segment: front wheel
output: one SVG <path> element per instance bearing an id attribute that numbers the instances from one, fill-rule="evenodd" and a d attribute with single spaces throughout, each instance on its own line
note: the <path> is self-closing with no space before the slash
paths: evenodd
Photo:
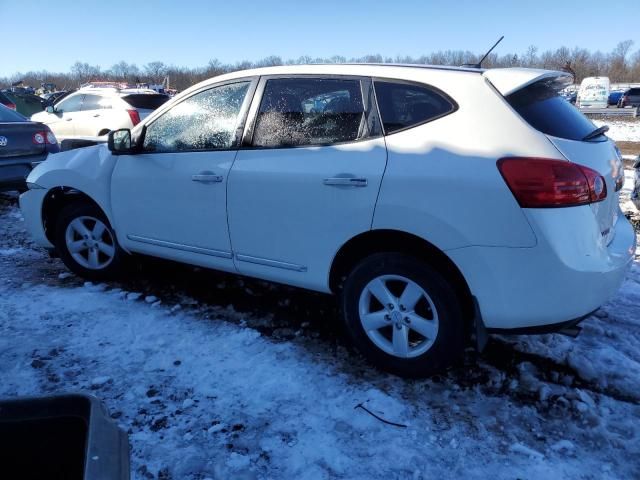
<path id="1" fill-rule="evenodd" d="M 56 247 L 61 259 L 68 268 L 79 276 L 92 280 L 100 281 L 115 278 L 121 271 L 124 258 L 126 254 L 119 246 L 115 234 L 103 212 L 97 207 L 88 203 L 80 202 L 68 205 L 61 211 L 57 221 L 56 234 Z"/>
<path id="2" fill-rule="evenodd" d="M 400 253 L 380 253 L 366 258 L 358 264 L 347 278 L 343 289 L 342 306 L 347 331 L 357 349 L 373 363 L 383 369 L 402 376 L 411 377 L 427 376 L 449 367 L 462 356 L 465 336 L 463 317 L 455 290 L 449 281 L 429 265 L 415 258 Z"/>

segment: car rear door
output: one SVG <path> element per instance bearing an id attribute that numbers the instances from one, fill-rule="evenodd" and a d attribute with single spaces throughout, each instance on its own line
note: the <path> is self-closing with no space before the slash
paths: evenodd
<path id="1" fill-rule="evenodd" d="M 85 94 L 80 112 L 76 113 L 74 121 L 75 129 L 75 135 L 82 136 L 96 136 L 99 132 L 105 128 L 108 119 L 106 115 L 110 112 L 111 105 L 108 98 L 99 95 L 91 94 Z"/>
<path id="2" fill-rule="evenodd" d="M 229 170 L 235 158 L 243 124 L 256 82 L 251 79 L 244 79 L 199 90 L 162 113 L 147 125 L 141 153 L 133 155 L 119 155 L 112 177 L 111 200 L 118 241 L 126 248 L 133 251 L 217 269 L 234 271 L 227 221 L 227 179 Z"/>
<path id="3" fill-rule="evenodd" d="M 328 291 L 329 267 L 339 248 L 352 237 L 370 229 L 376 201 L 387 158 L 386 150 L 373 100 L 371 80 L 353 77 L 290 76 L 286 77 L 263 77 L 250 112 L 251 123 L 230 174 L 228 188 L 228 221 L 236 266 L 240 273 L 309 288 Z"/>

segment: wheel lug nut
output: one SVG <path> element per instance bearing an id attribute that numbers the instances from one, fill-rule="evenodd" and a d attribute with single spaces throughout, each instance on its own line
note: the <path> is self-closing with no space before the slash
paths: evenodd
<path id="1" fill-rule="evenodd" d="M 407 324 L 411 323 L 411 319 L 409 317 L 405 317 L 404 319 Z"/>
<path id="2" fill-rule="evenodd" d="M 390 303 L 389 302 L 388 307 L 391 311 L 392 310 L 394 309 L 394 305 Z"/>
<path id="3" fill-rule="evenodd" d="M 396 329 L 400 330 L 401 328 L 402 330 L 402 325 L 399 323 L 396 324 Z"/>
<path id="4" fill-rule="evenodd" d="M 384 316 L 385 320 L 389 321 L 391 320 L 391 316 L 388 314 L 387 314 Z"/>
<path id="5" fill-rule="evenodd" d="M 406 309 L 404 305 L 400 305 L 399 307 L 401 311 L 405 311 Z"/>

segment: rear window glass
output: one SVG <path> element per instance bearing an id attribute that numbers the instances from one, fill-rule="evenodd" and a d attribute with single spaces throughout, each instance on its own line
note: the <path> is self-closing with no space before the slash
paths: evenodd
<path id="1" fill-rule="evenodd" d="M 626 93 L 629 95 L 640 95 L 640 89 L 636 88 L 632 88 Z"/>
<path id="2" fill-rule="evenodd" d="M 385 134 L 389 134 L 407 128 L 412 127 L 443 116 L 455 110 L 455 105 L 443 95 L 428 87 L 410 84 L 381 81 L 374 81 L 376 97 L 384 128 Z"/>
<path id="3" fill-rule="evenodd" d="M 137 109 L 147 109 L 154 110 L 168 101 L 170 97 L 166 95 L 158 94 L 132 94 L 121 97 L 123 100 L 133 107 Z"/>
<path id="4" fill-rule="evenodd" d="M 2 105 L 0 108 L 0 122 L 23 122 L 28 120 L 20 114 Z"/>
<path id="5" fill-rule="evenodd" d="M 507 101 L 520 115 L 526 121 L 534 128 L 545 134 L 561 138 L 580 141 L 596 129 L 596 126 L 575 107 L 558 95 L 557 85 L 552 81 L 540 81 L 524 88 L 506 97 Z"/>

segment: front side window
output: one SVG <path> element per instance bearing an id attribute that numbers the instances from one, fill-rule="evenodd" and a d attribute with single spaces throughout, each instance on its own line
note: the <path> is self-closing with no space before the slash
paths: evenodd
<path id="1" fill-rule="evenodd" d="M 251 82 L 240 82 L 212 88 L 196 94 L 177 104 L 171 108 L 147 127 L 143 148 L 147 152 L 171 152 L 228 149 L 235 147 L 236 131 L 240 110 Z"/>
<path id="2" fill-rule="evenodd" d="M 440 117 L 455 110 L 455 105 L 443 95 L 426 86 L 388 81 L 374 81 L 375 92 L 384 128 L 385 134 L 390 134 L 403 129 L 412 127 Z"/>
<path id="3" fill-rule="evenodd" d="M 366 130 L 365 118 L 360 81 L 355 79 L 290 78 L 286 79 L 273 79 L 267 81 L 255 124 L 252 145 L 258 147 L 283 147 L 332 144 L 353 141 L 361 137 Z"/>
<path id="4" fill-rule="evenodd" d="M 82 103 L 82 99 L 83 95 L 79 94 L 78 95 L 70 96 L 62 100 L 58 103 L 55 106 L 56 111 L 60 113 L 67 112 L 71 112 L 80 111 Z"/>

